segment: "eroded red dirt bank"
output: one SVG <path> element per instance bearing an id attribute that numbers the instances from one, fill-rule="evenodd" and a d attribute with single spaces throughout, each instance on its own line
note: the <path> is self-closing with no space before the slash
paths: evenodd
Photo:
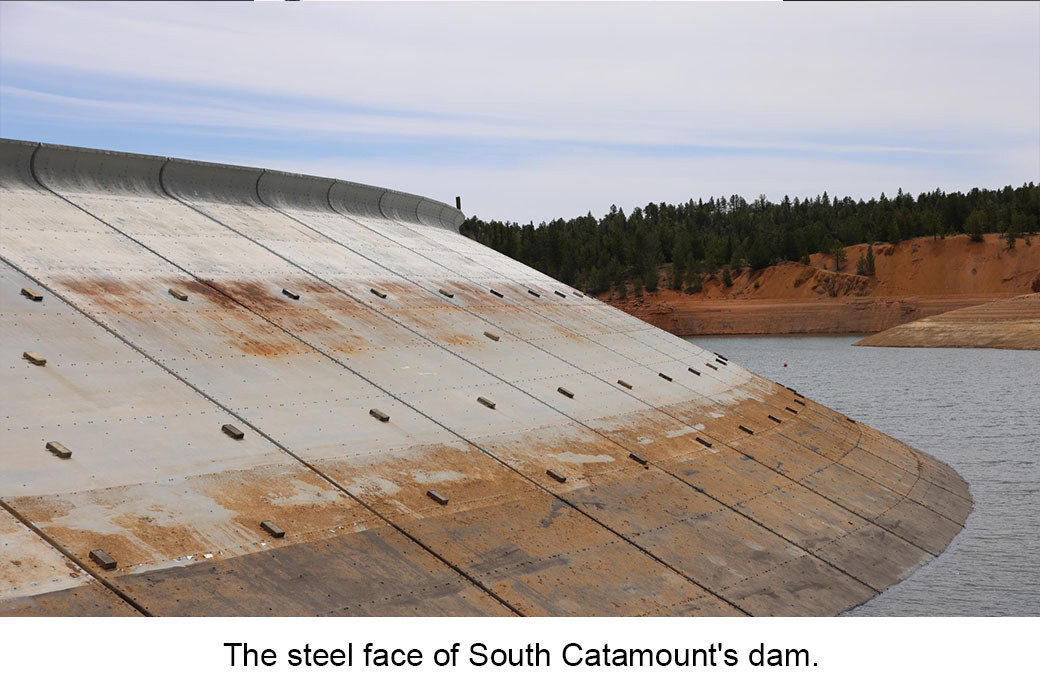
<path id="1" fill-rule="evenodd" d="M 834 272 L 834 258 L 823 254 L 812 255 L 811 266 L 790 262 L 753 272 L 745 270 L 733 278 L 733 287 L 725 288 L 717 277 L 705 283 L 703 291 L 694 295 L 663 289 L 656 294 L 619 300 L 601 296 L 604 300 L 639 318 L 678 335 L 733 334 L 794 334 L 873 333 L 929 316 L 1040 291 L 1040 241 L 1027 246 L 1022 240 L 1011 250 L 998 235 L 987 235 L 982 243 L 972 243 L 964 234 L 944 239 L 925 238 L 874 246 L 877 273 L 870 278 L 853 274 L 859 258 L 866 253 L 866 244 L 846 247 L 847 258 L 841 272 Z"/>

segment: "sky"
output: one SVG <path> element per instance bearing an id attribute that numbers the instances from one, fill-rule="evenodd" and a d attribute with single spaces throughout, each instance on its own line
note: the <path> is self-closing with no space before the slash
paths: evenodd
<path id="1" fill-rule="evenodd" d="M 72 3 L 5 3 L 0 4 L 0 137 L 235 163 L 333 177 L 403 190 L 448 202 L 461 195 L 465 213 L 487 219 L 534 222 L 634 206 L 731 195 L 873 197 L 886 193 L 1002 187 L 1040 180 L 1040 3 L 607 3 Z"/>

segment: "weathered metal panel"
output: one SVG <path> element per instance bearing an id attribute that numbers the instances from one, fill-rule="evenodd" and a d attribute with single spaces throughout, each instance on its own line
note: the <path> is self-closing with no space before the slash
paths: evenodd
<path id="1" fill-rule="evenodd" d="M 484 466 L 472 446 L 452 445 L 434 451 L 415 449 L 350 459 L 322 461 L 321 467 L 437 550 L 449 556 L 525 614 L 668 614 L 674 606 L 696 601 L 707 612 L 726 615 L 736 611 L 722 602 L 708 602 L 707 592 L 638 551 L 607 530 L 596 525 L 570 507 L 528 484 L 519 485 L 519 477 L 502 466 Z M 450 501 L 442 506 L 426 497 L 424 490 L 433 489 Z M 603 582 L 603 574 L 614 571 L 617 585 Z"/>
<path id="2" fill-rule="evenodd" d="M 138 349 L 134 350 L 75 312 L 26 311 L 29 301 L 1 287 L 0 313 L 13 328 L 11 390 L 27 406 L 8 415 L 33 421 L 13 435 L 23 459 L 50 458 L 36 470 L 3 462 L 0 485 L 18 489 L 13 503 L 81 562 L 97 547 L 118 559 L 111 582 L 152 612 L 174 614 L 437 614 L 517 612 L 536 614 L 832 613 L 849 608 L 900 577 L 949 540 L 971 507 L 965 486 L 947 467 L 868 429 L 695 346 L 663 333 L 454 233 L 462 213 L 421 197 L 334 180 L 246 168 L 2 141 L 0 147 L 4 237 L 0 253 Z M 64 462 L 43 450 L 34 439 L 59 429 L 74 455 Z M 134 466 L 137 452 L 152 445 L 158 455 L 150 467 Z M 118 441 L 112 461 L 100 463 L 95 453 L 111 439 Z M 16 358 L 29 349 L 49 358 L 44 367 Z M 223 435 L 218 427 L 231 423 L 246 435 L 240 442 Z M 287 533 L 275 539 L 259 526 L 269 520 Z M 64 414 L 48 405 L 54 397 L 69 404 Z M 872 562 L 872 551 L 889 553 L 889 561 Z M 38 187 L 32 174 L 69 201 Z"/>
<path id="3" fill-rule="evenodd" d="M 416 615 L 510 615 L 509 610 L 431 556 L 412 551 L 397 532 L 386 527 L 320 538 L 304 537 L 265 552 L 135 574 L 120 578 L 117 582 L 124 591 L 150 597 L 149 608 L 161 615 L 246 615 L 275 616 L 372 615 L 379 616 Z"/>
<path id="4" fill-rule="evenodd" d="M 151 612 L 179 614 L 181 605 L 211 605 L 204 613 L 215 614 L 224 609 L 217 598 L 198 593 L 204 588 L 189 579 L 175 592 L 172 582 L 199 574 L 220 575 L 227 564 L 203 570 L 190 569 L 248 555 L 260 555 L 303 542 L 353 543 L 348 538 L 377 531 L 393 549 L 392 557 L 381 557 L 368 547 L 362 557 L 369 565 L 366 582 L 379 570 L 394 576 L 407 570 L 429 579 L 412 587 L 415 592 L 452 598 L 441 610 L 465 613 L 501 613 L 502 606 L 294 460 L 242 423 L 238 426 L 249 435 L 239 443 L 220 435 L 220 424 L 234 419 L 48 293 L 43 302 L 11 302 L 27 279 L 0 265 L 0 290 L 4 322 L 15 329 L 3 335 L 34 338 L 51 346 L 53 358 L 45 368 L 26 377 L 22 406 L 3 415 L 6 423 L 19 422 L 3 438 L 17 448 L 9 460 L 6 449 L 0 496 L 85 564 L 93 548 L 102 548 L 119 562 L 109 578 Z M 21 590 L 3 598 L 20 599 L 0 610 L 15 613 L 124 612 L 121 600 L 113 602 L 70 562 L 73 580 L 64 580 L 64 571 L 47 566 L 52 581 L 31 594 Z M 72 446 L 74 457 L 64 462 L 44 451 L 42 441 L 55 430 Z M 284 589 L 258 580 L 251 593 L 238 593 L 239 599 L 264 605 Z M 19 569 L 36 562 L 41 549 L 4 541 Z M 295 613 L 343 611 L 342 598 L 329 596 L 326 604 L 296 605 Z M 270 539 L 259 524 L 273 518 L 288 532 L 284 540 Z M 400 592 L 387 590 L 372 610 L 397 611 L 393 598 Z M 162 567 L 163 585 L 128 579 L 140 573 L 154 573 Z M 318 554 L 298 556 L 299 570 L 310 571 L 305 561 L 322 564 L 328 560 Z M 62 330 L 42 335 L 36 328 L 55 326 Z M 350 572 L 358 575 L 361 558 L 353 559 Z M 24 437 L 36 444 L 19 448 Z M 248 562 L 265 566 L 268 561 L 256 559 Z M 326 567 L 321 576 L 336 576 Z"/>
<path id="5" fill-rule="evenodd" d="M 333 358 L 350 357 L 366 379 L 379 379 L 386 391 L 418 404 L 432 392 L 443 409 L 445 375 L 451 374 L 446 398 L 466 392 L 469 409 L 481 407 L 471 401 L 490 382 L 519 396 L 523 394 L 428 341 L 401 351 L 383 352 L 376 361 L 367 359 L 374 350 L 360 356 L 328 340 L 341 327 L 348 332 L 354 315 L 317 299 L 319 293 L 303 285 L 305 274 L 227 228 L 173 200 L 151 194 L 149 184 L 136 188 L 144 192 L 130 209 L 121 209 L 109 198 L 65 186 L 62 176 L 49 177 L 45 169 L 40 178 L 111 226 L 108 242 L 143 257 L 151 253 L 168 260 L 166 273 L 184 272 L 206 280 L 206 284 L 185 280 L 179 285 L 191 299 L 176 310 L 197 313 L 187 323 L 206 321 L 205 359 L 186 345 L 169 346 L 163 364 L 181 376 L 203 386 L 215 399 L 230 398 L 238 377 L 250 378 L 249 365 L 236 354 L 233 337 L 248 336 L 258 358 L 267 356 L 259 338 L 277 341 L 273 352 L 287 356 L 307 352 L 296 336 L 306 340 L 325 333 L 324 347 Z M 566 532 L 599 548 L 594 555 L 609 554 L 608 564 L 629 566 L 630 576 L 648 582 L 663 581 L 657 612 L 668 606 L 703 599 L 702 592 L 670 570 L 653 562 L 632 546 L 594 540 L 605 533 L 581 515 L 563 514 L 574 519 Z M 313 440 L 326 430 L 321 418 L 308 417 L 310 427 L 277 426 L 290 416 L 282 410 L 249 408 L 240 397 L 235 402 L 243 416 L 255 420 L 265 432 L 275 430 L 285 446 L 309 459 L 321 459 L 321 467 L 335 454 L 349 455 L 373 440 L 362 434 L 355 449 L 329 421 L 329 430 L 336 438 L 319 447 Z M 150 323 L 162 295 L 133 288 L 120 288 L 118 303 L 65 281 L 64 287 L 97 311 L 101 304 L 122 331 L 148 340 L 153 346 L 163 340 L 169 323 Z M 594 576 L 586 580 L 574 566 L 562 577 L 573 583 L 575 601 L 598 611 L 642 612 L 647 599 L 635 604 L 623 599 L 624 587 L 599 587 Z M 535 507 L 534 499 L 552 499 L 474 449 L 469 454 L 477 470 L 504 474 L 503 496 L 527 500 L 526 506 Z M 369 410 L 379 391 L 341 366 L 341 380 L 350 382 L 338 402 L 359 401 L 358 415 Z M 425 540 L 461 566 L 472 561 L 469 545 L 422 528 Z M 287 284 L 321 307 L 324 324 L 314 325 L 314 312 L 300 311 L 299 304 L 287 302 L 276 288 Z M 500 547 L 515 501 L 486 521 L 487 542 Z M 537 586 L 558 570 L 540 565 L 523 572 L 511 581 Z M 204 378 L 206 364 L 220 361 L 225 369 L 234 363 L 233 378 Z M 527 533 L 505 542 L 522 550 L 535 541 Z M 236 275 L 279 278 L 272 283 L 234 281 Z M 43 519 L 52 512 L 46 501 L 39 501 L 33 512 Z M 618 594 L 598 608 L 588 591 L 595 587 L 595 596 Z M 235 262 L 208 263 L 205 248 Z M 299 409 L 304 416 L 324 409 L 313 403 Z M 531 611 L 552 611 L 550 603 L 531 604 Z M 363 416 L 356 429 L 379 426 Z M 376 315 L 354 301 L 354 313 Z M 55 154 L 41 161 L 46 167 L 54 167 Z M 158 169 L 142 170 L 141 176 L 157 176 Z M 574 547 L 574 554 L 587 553 L 588 546 Z M 391 336 L 395 324 L 382 320 Z M 123 548 L 123 553 L 134 559 L 133 548 Z M 579 561 L 563 552 L 568 565 Z M 564 545 L 559 538 L 541 545 Z M 405 372 L 408 367 L 423 368 L 422 372 Z M 562 586 L 553 591 L 565 598 Z M 177 229 L 188 230 L 178 239 Z M 412 432 L 408 439 L 421 442 Z M 583 527 L 586 535 L 574 534 Z M 591 568 L 605 561 L 596 559 Z"/>
<path id="6" fill-rule="evenodd" d="M 137 615 L 136 610 L 67 558 L 43 539 L 4 510 L 0 509 L 0 616 L 61 614 L 66 615 Z"/>

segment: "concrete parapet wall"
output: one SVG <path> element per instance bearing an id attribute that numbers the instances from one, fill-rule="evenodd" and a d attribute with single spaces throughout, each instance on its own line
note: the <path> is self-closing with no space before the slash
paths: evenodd
<path id="1" fill-rule="evenodd" d="M 172 158 L 0 139 L 0 152 L 4 152 L 3 163 L 8 169 L 0 173 L 1 185 L 32 187 L 36 179 L 64 190 L 79 190 L 112 195 L 139 195 L 158 196 L 170 194 L 185 198 L 230 203 L 261 202 L 276 208 L 303 209 L 330 209 L 333 195 L 338 212 L 365 217 L 381 217 L 457 231 L 465 217 L 453 206 L 416 195 L 334 179 L 245 167 Z"/>

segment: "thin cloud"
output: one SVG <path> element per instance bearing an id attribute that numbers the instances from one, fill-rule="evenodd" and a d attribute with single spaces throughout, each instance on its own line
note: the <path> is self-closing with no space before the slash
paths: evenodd
<path id="1" fill-rule="evenodd" d="M 622 204 L 723 194 L 811 195 L 824 189 L 865 197 L 886 191 L 1016 183 L 1040 177 L 1040 4 L 966 4 L 759 5 L 729 4 L 491 4 L 277 3 L 235 6 L 204 4 L 4 4 L 0 5 L 0 132 L 7 136 L 238 162 L 246 151 L 254 164 L 294 163 L 299 170 L 363 180 L 431 195 L 448 181 L 447 199 L 463 188 L 481 216 L 541 219 Z"/>

